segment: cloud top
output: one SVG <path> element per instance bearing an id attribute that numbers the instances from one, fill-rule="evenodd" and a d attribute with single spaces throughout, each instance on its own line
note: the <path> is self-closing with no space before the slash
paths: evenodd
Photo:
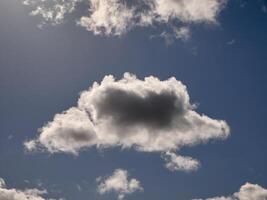
<path id="1" fill-rule="evenodd" d="M 239 191 L 229 196 L 222 196 L 218 197 L 208 198 L 205 200 L 266 200 L 267 198 L 267 189 L 264 188 L 259 185 L 255 184 L 247 183 L 243 185 L 242 185 Z M 204 200 L 202 199 L 194 199 L 197 200 Z"/>
<path id="2" fill-rule="evenodd" d="M 153 76 L 147 77 L 143 80 L 138 79 L 135 75 L 125 73 L 123 79 L 117 80 L 111 75 L 105 76 L 101 83 L 95 83 L 87 90 L 82 92 L 77 106 L 55 115 L 53 120 L 39 129 L 40 135 L 35 139 L 25 142 L 26 147 L 30 152 L 39 148 L 44 149 L 51 153 L 62 152 L 69 153 L 77 155 L 80 151 L 94 146 L 98 148 L 109 148 L 113 147 L 132 148 L 138 151 L 147 152 L 174 152 L 185 146 L 192 146 L 201 143 L 205 143 L 210 140 L 227 138 L 230 134 L 229 127 L 225 121 L 221 120 L 212 119 L 195 111 L 195 106 L 190 101 L 186 86 L 173 77 L 167 80 L 162 81 Z M 175 158 L 174 154 L 167 153 L 168 161 L 175 163 L 182 157 Z M 187 157 L 182 159 L 183 161 L 187 160 L 190 164 L 195 165 Z M 177 167 L 170 167 L 173 169 L 183 169 L 184 167 L 179 166 Z"/>

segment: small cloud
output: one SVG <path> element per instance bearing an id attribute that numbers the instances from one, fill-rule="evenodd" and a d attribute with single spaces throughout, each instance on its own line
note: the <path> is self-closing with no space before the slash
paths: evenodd
<path id="1" fill-rule="evenodd" d="M 175 28 L 174 30 L 175 34 L 175 38 L 177 39 L 181 39 L 184 40 L 184 41 L 189 39 L 191 34 L 190 31 L 191 30 L 187 27 L 183 27 L 179 28 Z"/>
<path id="2" fill-rule="evenodd" d="M 112 175 L 106 178 L 100 177 L 95 180 L 99 183 L 98 188 L 99 195 L 100 194 L 106 194 L 110 192 L 115 192 L 118 196 L 118 200 L 120 200 L 124 199 L 125 196 L 133 193 L 139 191 L 143 191 L 143 189 L 140 183 L 141 182 L 134 178 L 129 179 L 129 174 L 126 170 L 120 169 L 116 169 Z"/>
<path id="3" fill-rule="evenodd" d="M 222 196 L 210 198 L 204 199 L 193 199 L 196 200 L 266 200 L 267 198 L 267 189 L 264 188 L 259 185 L 255 184 L 247 183 L 242 186 L 241 187 L 239 191 L 231 195 L 227 196 Z"/>
<path id="4" fill-rule="evenodd" d="M 76 184 L 76 187 L 79 192 L 82 191 L 82 187 L 78 184 Z"/>
<path id="5" fill-rule="evenodd" d="M 26 141 L 23 143 L 26 150 L 30 152 L 31 152 L 37 149 L 37 142 L 34 140 L 28 140 L 30 141 Z"/>
<path id="6" fill-rule="evenodd" d="M 226 43 L 228 45 L 232 45 L 236 43 L 236 40 L 234 39 L 231 40 Z"/>
<path id="7" fill-rule="evenodd" d="M 165 31 L 161 33 L 158 37 L 165 39 L 164 40 L 166 44 L 166 45 L 170 45 L 174 43 L 177 40 L 187 41 L 190 37 L 191 36 L 191 32 L 189 27 L 182 27 L 178 28 L 176 27 L 172 27 L 171 31 Z M 153 38 L 157 37 L 157 36 L 154 35 L 150 38 L 154 39 Z"/>
<path id="8" fill-rule="evenodd" d="M 12 134 L 8 135 L 7 139 L 10 140 L 11 140 L 15 137 L 13 136 L 15 135 Z"/>
<path id="9" fill-rule="evenodd" d="M 267 6 L 265 5 L 262 6 L 262 11 L 265 13 L 267 13 Z"/>
<path id="10" fill-rule="evenodd" d="M 47 191 L 45 190 L 39 190 L 35 188 L 31 189 L 20 190 L 15 188 L 10 189 L 6 187 L 6 185 L 4 179 L 0 178 L 0 199 L 3 200 L 49 200 L 43 197 L 43 196 L 47 194 Z M 53 200 L 55 200 L 54 198 Z"/>
<path id="11" fill-rule="evenodd" d="M 196 171 L 200 166 L 200 162 L 190 157 L 181 156 L 177 155 L 174 153 L 170 152 L 166 152 L 163 156 L 163 157 L 166 162 L 165 167 L 171 171 L 184 171 L 189 172 Z"/>
<path id="12" fill-rule="evenodd" d="M 30 181 L 26 179 L 23 181 L 28 184 L 30 183 Z"/>

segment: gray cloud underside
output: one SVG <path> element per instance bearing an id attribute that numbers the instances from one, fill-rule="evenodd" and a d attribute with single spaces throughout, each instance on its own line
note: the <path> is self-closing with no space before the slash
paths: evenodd
<path id="1" fill-rule="evenodd" d="M 148 27 L 162 25 L 169 27 L 160 35 L 164 37 L 168 36 L 168 38 L 187 39 L 190 35 L 189 26 L 193 24 L 199 24 L 203 23 L 210 24 L 217 24 L 217 18 L 222 9 L 225 7 L 227 0 L 202 0 L 201 3 L 197 0 L 136 0 L 132 1 L 116 0 L 23 0 L 24 4 L 31 7 L 31 15 L 43 17 L 43 24 L 48 23 L 57 24 L 61 23 L 73 12 L 79 13 L 78 5 L 82 4 L 84 6 L 88 7 L 88 11 L 86 15 L 81 14 L 77 21 L 79 25 L 96 34 L 107 35 L 122 35 L 135 28 L 136 27 Z"/>
<path id="2" fill-rule="evenodd" d="M 38 149 L 46 150 L 51 153 L 61 152 L 75 154 L 77 155 L 80 151 L 94 146 L 98 148 L 109 148 L 113 147 L 130 148 L 143 152 L 158 152 L 163 153 L 164 160 L 169 164 L 165 166 L 171 170 L 186 170 L 191 171 L 197 169 L 199 164 L 196 160 L 186 157 L 179 156 L 174 153 L 181 148 L 187 146 L 191 146 L 217 139 L 226 139 L 229 135 L 229 127 L 225 121 L 212 119 L 204 115 L 198 114 L 195 110 L 195 106 L 190 104 L 189 97 L 186 87 L 179 81 L 174 78 L 162 81 L 153 76 L 147 77 L 143 80 L 140 80 L 127 72 L 121 80 L 117 80 L 111 75 L 105 77 L 100 84 L 96 83 L 87 90 L 82 92 L 78 101 L 78 105 L 67 110 L 60 114 L 56 114 L 53 120 L 42 127 L 39 131 L 40 133 L 37 139 L 30 140 L 24 143 L 29 152 Z"/>

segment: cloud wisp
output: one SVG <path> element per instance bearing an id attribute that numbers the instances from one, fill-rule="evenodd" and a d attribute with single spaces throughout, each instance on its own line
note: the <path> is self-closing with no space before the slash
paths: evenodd
<path id="1" fill-rule="evenodd" d="M 14 189 L 15 188 L 10 189 L 6 188 L 6 186 L 5 182 L 1 177 L 0 180 L 0 200 L 56 200 L 54 199 L 48 199 L 43 197 L 43 195 L 47 194 L 47 191 L 45 190 L 31 189 L 22 190 Z M 61 200 L 63 200 L 62 198 Z"/>
<path id="2" fill-rule="evenodd" d="M 133 193 L 138 191 L 142 191 L 144 190 L 141 185 L 140 181 L 134 178 L 129 179 L 129 175 L 128 171 L 121 169 L 116 169 L 111 176 L 105 178 L 101 177 L 97 178 L 98 186 L 98 191 L 100 195 L 106 194 L 111 192 L 115 192 L 118 196 L 118 200 L 122 200 L 125 196 Z"/>
<path id="3" fill-rule="evenodd" d="M 135 75 L 125 73 L 123 79 L 117 80 L 111 75 L 105 76 L 101 83 L 95 83 L 87 90 L 82 92 L 77 106 L 55 115 L 53 120 L 49 122 L 39 129 L 39 136 L 35 139 L 26 141 L 25 146 L 28 151 L 32 151 L 40 149 L 45 150 L 51 153 L 66 153 L 78 155 L 80 151 L 94 147 L 101 149 L 114 147 L 131 148 L 141 152 L 154 152 L 163 153 L 164 160 L 168 163 L 166 167 L 171 170 L 184 170 L 189 171 L 196 170 L 200 164 L 196 160 L 186 157 L 175 155 L 176 152 L 183 147 L 190 147 L 201 143 L 206 144 L 209 140 L 222 139 L 226 139 L 230 133 L 229 127 L 225 121 L 213 119 L 205 115 L 197 113 L 194 105 L 190 101 L 186 86 L 173 77 L 163 81 L 153 76 L 147 77 L 143 80 L 138 79 Z"/>
<path id="4" fill-rule="evenodd" d="M 255 184 L 247 183 L 243 185 L 242 185 L 239 191 L 229 196 L 222 196 L 210 198 L 204 199 L 207 200 L 267 200 L 267 189 L 264 188 L 259 185 Z M 196 200 L 205 200 L 203 199 L 193 199 Z"/>
<path id="5" fill-rule="evenodd" d="M 120 36 L 128 32 L 137 27 L 151 27 L 162 26 L 169 27 L 169 29 L 174 36 L 174 38 L 181 39 L 187 39 L 190 35 L 188 26 L 195 24 L 216 24 L 218 15 L 225 6 L 228 0 L 202 0 L 201 3 L 197 0 L 135 0 L 131 1 L 117 0 L 23 0 L 24 5 L 30 6 L 32 10 L 30 15 L 39 16 L 43 19 L 43 24 L 47 23 L 56 24 L 62 23 L 71 13 L 75 12 L 79 16 L 76 20 L 80 26 L 97 35 L 104 35 L 109 36 L 111 35 Z M 79 11 L 79 5 L 85 6 L 88 11 L 86 14 Z M 187 27 L 186 29 L 182 27 Z"/>
<path id="6" fill-rule="evenodd" d="M 182 156 L 174 154 L 176 153 L 171 152 L 167 152 L 162 156 L 165 161 L 166 162 L 165 167 L 171 171 L 184 171 L 188 172 L 195 171 L 200 167 L 200 162 L 197 160 L 187 156 Z"/>

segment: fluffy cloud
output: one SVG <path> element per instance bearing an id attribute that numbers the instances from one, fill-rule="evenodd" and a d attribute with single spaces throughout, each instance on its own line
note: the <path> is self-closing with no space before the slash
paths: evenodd
<path id="1" fill-rule="evenodd" d="M 175 38 L 180 38 L 188 35 L 186 29 L 179 29 L 185 25 L 204 23 L 212 24 L 217 23 L 217 16 L 224 7 L 227 1 L 228 0 L 201 0 L 201 2 L 198 0 L 136 0 L 132 1 L 116 0 L 23 0 L 24 4 L 32 7 L 31 15 L 40 16 L 43 18 L 45 23 L 48 22 L 55 24 L 61 23 L 66 17 L 66 15 L 78 10 L 77 8 L 77 4 L 87 5 L 88 11 L 86 15 L 80 13 L 80 18 L 77 20 L 80 25 L 95 34 L 110 35 L 121 35 L 129 31 L 135 27 L 144 27 L 161 25 L 165 25 L 170 27 L 174 26 L 176 30 L 181 30 L 177 33 L 175 30 L 173 34 Z"/>
<path id="2" fill-rule="evenodd" d="M 169 152 L 165 152 L 167 153 L 163 155 L 163 159 L 164 158 L 166 162 L 165 167 L 170 170 L 173 171 L 180 171 L 180 170 L 189 172 L 194 171 L 198 169 L 200 165 L 199 161 L 196 160 L 190 157 L 181 156 L 174 154 L 176 153 Z"/>
<path id="3" fill-rule="evenodd" d="M 5 182 L 1 177 L 0 180 L 0 200 L 54 200 L 52 199 L 46 199 L 43 197 L 42 197 L 45 193 L 46 195 L 46 191 L 41 191 L 37 189 L 29 189 L 25 190 L 11 189 L 7 189 L 6 186 Z"/>
<path id="4" fill-rule="evenodd" d="M 267 190 L 264 188 L 256 184 L 247 183 L 240 187 L 240 191 L 235 193 L 232 195 L 224 197 L 226 196 L 217 197 L 209 198 L 205 199 L 207 200 L 267 200 Z M 202 199 L 194 199 L 197 200 L 204 200 Z"/>
<path id="5" fill-rule="evenodd" d="M 83 16 L 80 21 L 80 25 L 84 27 L 88 30 L 93 32 L 96 34 L 101 34 L 112 35 L 110 34 L 116 35 L 120 35 L 128 31 L 128 30 L 133 24 L 132 25 L 135 16 L 134 15 L 134 9 L 129 7 L 120 0 L 90 0 L 90 12 L 91 12 L 90 16 Z"/>
<path id="6" fill-rule="evenodd" d="M 131 179 L 128 178 L 129 175 L 127 171 L 125 170 L 120 169 L 116 169 L 113 174 L 109 177 L 105 178 L 101 177 L 98 178 L 97 181 L 99 183 L 98 188 L 98 192 L 101 194 L 105 194 L 110 192 L 114 192 L 118 194 L 118 199 L 120 200 L 124 199 L 125 195 L 127 195 L 133 193 L 137 191 L 143 191 L 143 189 L 139 181 L 138 180 L 133 178 Z"/>
<path id="7" fill-rule="evenodd" d="M 132 148 L 138 151 L 166 153 L 164 158 L 167 162 L 166 168 L 173 170 L 183 170 L 190 171 L 196 169 L 199 165 L 197 161 L 188 157 L 177 156 L 173 153 L 183 147 L 196 145 L 200 143 L 206 143 L 210 140 L 219 139 L 226 139 L 229 135 L 229 128 L 226 122 L 221 120 L 212 119 L 205 115 L 199 114 L 195 111 L 195 106 L 190 103 L 189 96 L 185 85 L 173 77 L 167 80 L 162 81 L 155 77 L 151 76 L 141 80 L 126 72 L 121 80 L 117 80 L 111 75 L 105 76 L 100 84 L 95 82 L 88 90 L 82 92 L 78 101 L 78 105 L 54 116 L 54 119 L 46 124 L 39 130 L 40 134 L 36 139 L 30 140 L 25 142 L 25 146 L 29 151 L 33 151 L 37 149 L 44 149 L 51 153 L 62 152 L 74 154 L 78 154 L 81 150 L 95 146 L 98 148 L 109 148 L 113 147 Z"/>
<path id="8" fill-rule="evenodd" d="M 38 148 L 37 143 L 40 143 L 44 147 L 51 153 L 56 152 L 64 152 L 76 154 L 80 150 L 84 147 L 89 147 L 93 145 L 97 144 L 97 136 L 94 131 L 94 127 L 87 113 L 83 110 L 76 108 L 70 108 L 70 109 L 60 114 L 56 114 L 53 121 L 49 123 L 40 129 L 41 133 L 37 141 L 32 140 L 25 143 L 26 148 L 31 151 Z"/>

